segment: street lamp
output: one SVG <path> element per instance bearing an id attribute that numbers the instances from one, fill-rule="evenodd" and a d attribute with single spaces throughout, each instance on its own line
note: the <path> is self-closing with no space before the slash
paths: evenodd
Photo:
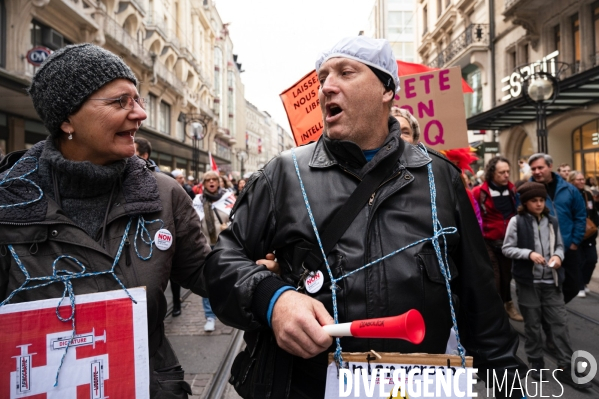
<path id="1" fill-rule="evenodd" d="M 525 90 L 524 91 L 526 99 L 535 106 L 536 112 L 538 151 L 539 152 L 548 154 L 548 144 L 547 140 L 548 134 L 546 120 L 547 119 L 546 110 L 548 106 L 554 103 L 559 93 L 559 80 L 549 72 L 539 71 L 525 77 L 523 82 Z"/>
<path id="2" fill-rule="evenodd" d="M 244 163 L 246 159 L 247 161 L 248 155 L 248 153 L 244 150 L 240 150 L 242 151 L 237 152 L 237 157 L 240 162 L 240 174 L 241 174 L 240 178 L 244 179 L 244 171 L 245 173 L 244 167 Z"/>
<path id="3" fill-rule="evenodd" d="M 207 123 L 208 117 L 201 114 L 190 114 L 180 113 L 178 120 L 184 123 L 184 131 L 185 135 L 191 138 L 193 150 L 192 155 L 192 168 L 195 174 L 194 178 L 199 179 L 200 142 L 205 136 L 207 129 Z"/>

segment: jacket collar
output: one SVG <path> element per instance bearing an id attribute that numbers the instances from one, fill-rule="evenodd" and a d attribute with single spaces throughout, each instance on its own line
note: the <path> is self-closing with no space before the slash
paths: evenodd
<path id="1" fill-rule="evenodd" d="M 516 191 L 515 189 L 515 185 L 510 181 L 508 181 L 507 188 L 511 195 L 514 195 Z M 490 194 L 490 191 L 489 182 L 485 180 L 481 185 L 481 190 L 483 190 Z"/>
<path id="2" fill-rule="evenodd" d="M 388 151 L 379 151 L 371 161 L 367 163 L 362 151 L 354 142 L 343 140 L 333 140 L 327 137 L 325 133 L 320 137 L 315 146 L 309 166 L 315 168 L 326 168 L 331 166 L 340 164 L 344 166 L 357 171 L 360 175 L 364 175 L 378 164 L 382 160 L 396 152 L 400 152 L 400 163 L 407 168 L 415 168 L 423 166 L 431 162 L 431 159 L 418 148 L 410 144 L 405 143 L 400 137 L 400 126 L 398 121 L 393 117 L 389 117 L 389 133 L 380 149 L 385 149 Z"/>
<path id="3" fill-rule="evenodd" d="M 36 184 L 41 189 L 38 171 L 38 164 L 45 142 L 39 142 L 17 159 L 13 158 L 13 169 L 7 177 L 8 167 L 0 175 L 0 205 L 11 205 L 18 203 L 23 205 L 0 208 L 0 223 L 37 223 L 45 220 L 59 222 L 69 220 L 54 202 L 42 193 L 42 198 L 36 201 L 40 194 Z M 127 160 L 119 194 L 113 202 L 119 204 L 118 209 L 113 208 L 109 215 L 111 219 L 125 214 L 132 215 L 153 212 L 162 210 L 156 179 L 144 160 L 134 156 Z M 29 180 L 20 180 L 6 181 L 17 176 Z"/>

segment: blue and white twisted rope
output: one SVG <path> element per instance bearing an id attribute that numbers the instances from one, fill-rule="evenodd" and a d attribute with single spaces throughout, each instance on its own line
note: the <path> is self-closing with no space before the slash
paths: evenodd
<path id="1" fill-rule="evenodd" d="M 436 209 L 436 193 L 431 163 L 427 165 L 429 180 L 429 187 L 431 191 L 431 201 L 433 209 L 432 220 L 433 218 L 434 235 L 428 238 L 424 238 L 390 253 L 357 269 L 343 275 L 337 278 L 334 278 L 324 250 L 311 208 L 301 176 L 294 148 L 292 151 L 292 156 L 296 172 L 310 221 L 323 257 L 325 264 L 331 283 L 334 323 L 339 324 L 336 293 L 337 289 L 337 282 L 351 275 L 367 268 L 418 244 L 428 241 L 432 241 L 435 251 L 437 255 L 443 276 L 445 277 L 452 317 L 453 326 L 458 344 L 458 348 L 462 361 L 462 366 L 465 367 L 465 352 L 462 348 L 457 330 L 457 324 L 449 284 L 450 274 L 446 257 L 447 253 L 446 240 L 444 236 L 447 234 L 455 234 L 458 230 L 454 227 L 443 228 L 438 220 Z M 337 337 L 334 357 L 338 367 L 343 367 L 342 349 L 340 343 L 340 338 Z M 443 236 L 445 247 L 445 263 L 441 254 L 438 241 L 440 236 Z M 443 268 L 447 268 L 446 272 Z"/>
<path id="2" fill-rule="evenodd" d="M 34 199 L 16 203 L 10 204 L 1 204 L 0 209 L 4 209 L 21 206 L 25 206 L 36 202 L 40 200 L 43 196 L 43 190 L 36 183 L 26 177 L 37 171 L 39 166 L 38 161 L 35 157 L 27 157 L 23 157 L 16 161 L 11 167 L 0 181 L 0 189 L 5 188 L 2 186 L 8 186 L 14 182 L 18 181 L 31 184 L 39 193 L 38 197 Z M 9 177 L 17 165 L 28 160 L 33 160 L 34 164 L 33 168 L 20 176 L 16 177 Z"/>
<path id="3" fill-rule="evenodd" d="M 133 219 L 132 216 L 128 222 L 112 265 L 110 270 L 94 272 L 86 272 L 86 268 L 79 260 L 72 256 L 66 255 L 62 255 L 55 259 L 52 265 L 52 276 L 31 277 L 18 256 L 12 245 L 7 245 L 15 261 L 25 276 L 25 282 L 18 288 L 12 292 L 4 301 L 0 303 L 0 306 L 7 304 L 18 292 L 35 289 L 59 282 L 63 283 L 65 288 L 56 308 L 56 314 L 59 320 L 63 322 L 71 321 L 72 325 L 72 330 L 71 337 L 67 343 L 56 374 L 54 386 L 58 386 L 58 378 L 65 358 L 72 341 L 76 335 L 75 316 L 75 302 L 76 302 L 71 280 L 78 278 L 106 275 L 111 275 L 126 293 L 133 302 L 137 303 L 128 291 L 115 272 L 115 268 L 118 263 L 123 251 Z M 141 229 L 141 238 L 143 242 L 151 246 L 153 242 L 153 239 L 145 240 L 143 235 L 150 237 L 145 225 L 156 222 L 160 222 L 164 225 L 163 221 L 159 219 L 146 222 L 142 216 L 137 216 L 137 227 L 134 241 L 137 241 L 138 235 Z M 74 262 L 82 270 L 75 272 L 64 270 L 57 270 L 57 263 L 64 259 L 68 259 Z M 65 318 L 60 315 L 60 306 L 68 293 L 71 307 L 71 312 L 69 316 Z M 150 255 L 146 257 L 142 257 L 135 246 L 136 253 L 141 260 L 148 260 L 152 255 L 152 249 L 150 249 Z M 33 282 L 40 282 L 33 285 L 28 285 Z"/>
<path id="4" fill-rule="evenodd" d="M 140 259 L 144 260 L 148 260 L 152 257 L 153 249 L 152 245 L 154 241 L 145 225 L 147 224 L 151 224 L 156 222 L 160 222 L 162 226 L 158 229 L 163 229 L 164 223 L 161 219 L 157 219 L 149 221 L 145 221 L 145 219 L 140 215 L 138 219 L 134 241 L 134 248 L 137 255 Z M 149 245 L 150 249 L 149 255 L 146 257 L 142 256 L 139 251 L 137 245 L 138 238 L 140 238 L 145 244 Z M 143 237 L 147 237 L 147 240 Z"/>

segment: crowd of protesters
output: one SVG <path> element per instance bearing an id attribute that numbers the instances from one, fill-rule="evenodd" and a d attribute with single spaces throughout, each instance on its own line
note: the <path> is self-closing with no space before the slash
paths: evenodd
<path id="1" fill-rule="evenodd" d="M 185 171 L 175 169 L 170 172 L 160 170 L 157 164 L 151 158 L 152 146 L 149 140 L 137 136 L 134 140 L 136 155 L 143 159 L 154 167 L 155 171 L 168 175 L 176 180 L 193 201 L 194 205 L 202 224 L 202 230 L 205 234 L 211 248 L 215 245 L 219 233 L 228 227 L 230 209 L 219 210 L 213 204 L 231 192 L 236 197 L 245 185 L 246 180 L 242 178 L 237 182 L 234 178 L 231 179 L 214 171 L 205 172 L 200 180 L 191 175 L 185 177 Z M 171 278 L 170 282 L 173 306 L 172 316 L 177 317 L 182 314 L 181 305 L 181 286 Z M 206 321 L 203 331 L 210 332 L 215 331 L 215 323 L 217 318 L 212 309 L 208 298 L 203 298 L 203 305 Z"/>
<path id="2" fill-rule="evenodd" d="M 506 318 L 525 322 L 525 350 L 535 379 L 542 379 L 542 331 L 558 358 L 557 379 L 583 390 L 591 385 L 574 382 L 568 362 L 572 354 L 564 305 L 576 297 L 585 297 L 597 260 L 597 181 L 561 163 L 554 173 L 552 156 L 541 153 L 519 160 L 520 180 L 512 184 L 510 160 L 498 155 L 487 162 L 485 170 L 474 173 L 470 165 L 475 158 L 470 148 L 437 152 L 419 145 L 419 122 L 408 111 L 390 106 L 399 86 L 396 61 L 388 43 L 362 37 L 344 39 L 320 57 L 315 66 L 321 82 L 319 95 L 327 133 L 317 142 L 281 156 L 257 173 L 248 186 L 213 171 L 194 177 L 181 170 L 161 170 L 151 158 L 151 143 L 134 135 L 147 115 L 134 74 L 118 56 L 91 44 L 70 45 L 53 53 L 35 75 L 28 93 L 51 136 L 44 142 L 0 160 L 0 183 L 14 170 L 23 184 L 7 184 L 0 192 L 0 222 L 14 227 L 2 229 L 6 242 L 16 242 L 0 259 L 0 297 L 22 302 L 79 294 L 144 285 L 148 296 L 148 330 L 151 398 L 186 398 L 191 391 L 164 331 L 166 281 L 170 276 L 174 317 L 181 315 L 180 285 L 204 297 L 205 331 L 215 331 L 216 312 L 225 323 L 246 330 L 246 349 L 238 357 L 230 381 L 244 397 L 253 397 L 253 389 L 265 391 L 261 374 L 284 377 L 271 379 L 273 392 L 293 392 L 296 397 L 322 397 L 332 337 L 320 328 L 337 318 L 336 293 L 344 300 L 343 319 L 360 319 L 376 308 L 386 315 L 421 306 L 428 331 L 422 346 L 398 340 L 343 340 L 347 350 L 442 353 L 461 325 L 463 349 L 476 354 L 474 367 L 506 373 L 514 382 L 522 365 L 516 354 L 518 341 Z M 313 254 L 308 214 L 315 231 L 329 215 L 324 247 L 337 248 L 335 270 L 360 264 L 367 252 L 373 258 L 401 247 L 392 260 L 377 259 L 383 266 L 339 283 L 329 280 L 330 290 L 305 286 L 323 262 Z M 73 290 L 70 280 L 91 276 L 69 273 L 50 282 L 69 281 L 64 292 L 47 283 L 38 291 L 20 288 L 22 270 L 19 255 L 27 256 L 34 275 L 43 275 L 52 256 L 61 253 L 73 254 L 100 271 Z M 135 219 L 138 226 L 161 221 L 170 228 L 176 244 L 147 257 L 129 252 L 129 227 Z M 435 228 L 443 221 L 459 227 L 451 248 L 430 256 L 433 246 L 427 238 L 411 243 L 409 230 L 424 238 L 430 229 L 429 208 Z M 437 287 L 442 280 L 435 265 L 447 263 L 448 273 L 443 273 L 448 295 Z M 120 280 L 113 271 L 124 249 L 126 266 Z M 430 207 L 426 199 L 438 191 L 448 195 Z M 303 183 L 319 204 L 313 216 Z M 35 241 L 54 225 L 52 235 L 66 238 Z M 43 194 L 30 200 L 31 190 L 23 183 L 31 183 Z M 389 301 L 389 292 L 403 292 L 402 301 Z M 291 192 L 297 174 L 303 193 Z M 511 295 L 511 279 L 516 283 L 517 306 Z M 239 200 L 234 219 L 229 217 L 238 194 Z M 364 231 L 376 239 L 359 241 Z M 345 194 L 351 207 L 338 205 Z M 364 178 L 357 188 L 351 175 Z M 115 276 L 115 281 L 101 279 L 100 274 Z M 363 199 L 352 205 L 356 191 Z M 500 388 L 499 397 L 508 397 L 506 389 Z M 26 161 L 40 163 L 33 170 Z M 421 279 L 423 267 L 430 278 Z M 262 360 L 251 370 L 257 355 Z M 105 254 L 116 253 L 114 261 Z"/>

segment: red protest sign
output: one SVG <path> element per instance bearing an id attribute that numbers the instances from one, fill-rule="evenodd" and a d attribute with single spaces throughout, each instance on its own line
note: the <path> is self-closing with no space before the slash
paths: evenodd
<path id="1" fill-rule="evenodd" d="M 60 298 L 5 305 L 0 308 L 0 385 L 0 398 L 86 398 L 97 399 L 109 397 L 114 398 L 149 398 L 147 311 L 145 288 L 135 288 L 128 291 L 138 303 L 134 304 L 123 290 L 76 296 L 76 336 L 72 337 L 72 322 L 62 322 L 56 317 L 56 306 Z M 71 314 L 71 306 L 65 302 L 58 309 L 63 318 Z M 64 352 L 70 341 L 69 347 L 61 367 L 57 387 L 53 386 Z"/>
<path id="2" fill-rule="evenodd" d="M 316 71 L 312 71 L 306 75 L 288 89 L 281 93 L 280 97 L 283 103 L 295 141 L 297 146 L 318 140 L 323 130 L 323 122 L 318 97 L 319 83 Z"/>

